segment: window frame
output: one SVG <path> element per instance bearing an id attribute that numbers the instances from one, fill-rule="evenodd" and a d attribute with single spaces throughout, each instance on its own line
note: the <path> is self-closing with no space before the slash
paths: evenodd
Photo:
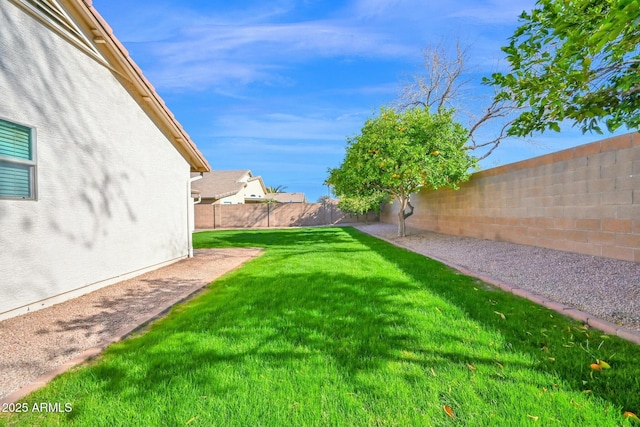
<path id="1" fill-rule="evenodd" d="M 9 156 L 0 155 L 0 163 L 6 163 L 13 165 L 25 166 L 29 168 L 30 183 L 29 188 L 29 197 L 12 197 L 0 195 L 0 200 L 36 201 L 38 200 L 37 169 L 37 132 L 35 127 L 13 120 L 0 116 L 0 122 L 4 122 L 13 125 L 21 126 L 29 130 L 29 146 L 31 154 L 31 159 L 25 159 Z"/>

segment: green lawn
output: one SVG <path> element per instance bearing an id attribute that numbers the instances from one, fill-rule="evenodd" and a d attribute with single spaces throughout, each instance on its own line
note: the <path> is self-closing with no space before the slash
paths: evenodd
<path id="1" fill-rule="evenodd" d="M 196 299 L 175 308 L 168 317 L 155 323 L 147 332 L 110 347 L 100 359 L 57 378 L 50 385 L 24 399 L 29 407 L 38 402 L 72 403 L 73 411 L 66 413 L 30 413 L 0 416 L 0 425 L 140 425 L 149 426 L 324 425 L 595 426 L 640 425 L 633 419 L 622 416 L 625 411 L 640 413 L 640 347 L 590 329 L 553 312 L 456 272 L 434 261 L 393 246 L 349 228 L 304 229 L 207 232 L 193 235 L 196 247 L 264 247 L 265 254 L 210 285 L 208 291 Z M 606 361 L 612 368 L 595 372 L 589 367 L 599 359 Z"/>

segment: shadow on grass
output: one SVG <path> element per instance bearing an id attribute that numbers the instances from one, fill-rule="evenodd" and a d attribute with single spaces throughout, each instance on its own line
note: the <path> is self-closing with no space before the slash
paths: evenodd
<path id="1" fill-rule="evenodd" d="M 432 367 L 450 362 L 465 370 L 468 363 L 478 369 L 497 371 L 496 362 L 480 337 L 445 323 L 431 322 L 427 340 L 424 335 L 425 320 L 415 320 L 426 311 L 433 313 L 446 301 L 456 306 L 447 308 L 476 321 L 484 329 L 496 331 L 504 338 L 508 368 L 558 374 L 574 391 L 591 390 L 593 394 L 629 410 L 638 407 L 638 347 L 616 338 L 602 338 L 601 334 L 525 300 L 487 286 L 473 278 L 453 273 L 448 267 L 349 228 L 307 229 L 199 233 L 193 236 L 196 247 L 246 246 L 268 248 L 262 257 L 211 284 L 209 290 L 191 302 L 176 307 L 168 317 L 155 323 L 146 333 L 109 348 L 100 361 L 74 373 L 74 386 L 53 382 L 67 400 L 76 395 L 79 404 L 67 418 L 80 417 L 87 400 L 98 396 L 106 402 L 92 412 L 121 402 L 140 411 L 154 411 L 149 402 L 167 401 L 168 412 L 160 421 L 165 424 L 184 424 L 188 418 L 179 419 L 177 406 L 190 404 L 204 396 L 216 396 L 223 401 L 239 396 L 247 401 L 248 390 L 264 400 L 279 399 L 274 392 L 281 385 L 268 382 L 283 375 L 290 384 L 314 372 L 298 373 L 297 368 L 311 369 L 314 363 L 331 364 L 346 381 L 348 391 L 393 401 L 394 396 L 380 382 L 391 378 L 375 376 L 390 364 L 408 362 L 422 369 L 398 372 L 408 384 L 418 384 L 414 392 L 431 387 L 424 379 Z M 359 272 L 358 260 L 367 260 L 362 269 L 372 269 L 378 256 L 400 269 Z M 613 368 L 591 376 L 589 365 L 596 358 L 607 360 Z M 440 297 L 429 303 L 405 297 L 409 294 L 425 295 L 424 289 Z M 506 381 L 546 381 L 550 376 L 510 376 Z M 291 419 L 289 424 L 323 424 L 318 419 L 300 421 Z M 362 424 L 367 417 L 342 420 L 342 424 Z M 236 419 L 239 424 L 254 425 L 261 419 Z M 438 390 L 441 405 L 447 402 L 446 391 Z M 538 390 L 553 384 L 541 383 L 527 384 Z M 49 399 L 53 396 L 36 394 L 31 399 Z M 157 424 L 155 417 L 136 423 Z M 315 263 L 297 261 L 313 255 Z M 271 424 L 282 424 L 289 418 L 271 420 Z M 490 383 L 497 388 L 502 378 Z M 341 256 L 322 256 L 342 252 Z M 216 412 L 209 406 L 205 412 Z"/>
<path id="2" fill-rule="evenodd" d="M 387 363 L 408 361 L 419 364 L 426 370 L 444 361 L 467 364 L 495 366 L 495 359 L 476 355 L 469 348 L 463 353 L 438 351 L 438 341 L 455 340 L 468 344 L 463 333 L 441 333 L 440 337 L 432 336 L 434 343 L 429 349 L 419 347 L 422 341 L 410 315 L 414 305 L 396 297 L 401 294 L 420 289 L 404 280 L 394 280 L 387 278 L 371 278 L 360 286 L 355 284 L 363 280 L 355 275 L 331 273 L 315 274 L 268 274 L 257 276 L 239 270 L 231 276 L 215 282 L 208 293 L 175 311 L 172 316 L 159 322 L 147 333 L 120 346 L 110 347 L 103 362 L 93 366 L 84 374 L 101 379 L 100 388 L 104 395 L 118 396 L 122 400 L 143 402 L 151 395 L 163 395 L 167 387 L 182 383 L 204 395 L 241 395 L 237 389 L 242 379 L 234 376 L 226 377 L 228 371 L 257 362 L 263 372 L 289 367 L 296 361 L 307 361 L 319 354 L 329 358 L 360 392 L 380 393 L 377 385 L 355 379 L 359 374 L 375 371 Z M 530 368 L 528 364 L 515 361 L 512 365 Z M 126 364 L 110 363 L 113 359 L 126 360 Z M 409 353 L 414 356 L 409 359 L 402 353 Z M 240 282 L 242 290 L 233 287 Z M 546 384 L 531 384 L 539 388 Z"/>
<path id="3" fill-rule="evenodd" d="M 472 319 L 499 332 L 515 350 L 532 355 L 538 360 L 538 369 L 544 372 L 555 372 L 575 390 L 594 394 L 627 410 L 640 407 L 640 346 L 585 326 L 581 323 L 525 299 L 513 295 L 471 277 L 465 276 L 442 264 L 420 255 L 372 237 L 352 228 L 345 228 L 345 233 L 393 263 L 402 271 L 424 284 L 430 290 L 459 307 Z M 611 366 L 610 370 L 594 371 L 589 366 L 598 359 L 606 360 Z M 453 272 L 458 280 L 436 280 L 438 275 L 449 275 Z"/>
<path id="4" fill-rule="evenodd" d="M 235 231 L 209 231 L 194 233 L 193 238 L 194 247 L 200 248 L 251 247 L 258 247 L 274 249 L 285 249 L 290 251 L 297 248 L 298 250 L 306 246 L 329 245 L 353 242 L 349 237 L 336 233 L 336 230 L 342 230 L 341 226 L 329 228 L 297 228 L 283 229 L 249 230 L 241 232 Z"/>

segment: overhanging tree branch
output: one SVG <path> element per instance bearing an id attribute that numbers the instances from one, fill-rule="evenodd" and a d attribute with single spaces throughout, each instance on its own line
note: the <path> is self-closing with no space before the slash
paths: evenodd
<path id="1" fill-rule="evenodd" d="M 453 108 L 459 121 L 466 124 L 469 131 L 466 149 L 470 151 L 476 151 L 475 155 L 480 160 L 489 156 L 509 134 L 507 131 L 515 118 L 517 111 L 526 107 L 506 97 L 499 99 L 488 100 L 488 105 L 481 110 L 480 116 L 469 113 L 463 118 L 464 112 L 472 109 L 464 87 L 473 80 L 469 77 L 465 77 L 468 73 L 468 46 L 463 47 L 457 41 L 453 58 L 448 55 L 446 49 L 441 45 L 434 48 L 425 48 L 423 52 L 425 71 L 425 75 L 412 75 L 409 80 L 404 86 L 398 100 L 394 104 L 397 111 L 403 111 L 409 108 L 420 107 L 439 112 L 446 108 Z M 496 123 L 500 123 L 498 132 L 491 137 L 478 135 L 486 128 Z M 484 148 L 483 154 L 476 152 Z"/>

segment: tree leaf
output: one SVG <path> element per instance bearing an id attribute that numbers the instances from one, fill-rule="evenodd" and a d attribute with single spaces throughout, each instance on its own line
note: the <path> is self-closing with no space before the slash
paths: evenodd
<path id="1" fill-rule="evenodd" d="M 603 369 L 610 369 L 610 365 L 606 362 L 598 359 L 597 362 L 598 365 Z"/>
<path id="2" fill-rule="evenodd" d="M 627 419 L 633 419 L 639 421 L 640 421 L 640 418 L 634 413 L 629 411 L 625 411 L 627 412 L 624 412 L 623 417 Z"/>
<path id="3" fill-rule="evenodd" d="M 451 407 L 444 404 L 443 409 L 448 416 L 453 419 L 455 419 L 455 415 Z"/>
<path id="4" fill-rule="evenodd" d="M 506 320 L 506 318 L 504 314 L 500 312 L 496 311 L 493 312 L 498 315 L 504 320 Z"/>

